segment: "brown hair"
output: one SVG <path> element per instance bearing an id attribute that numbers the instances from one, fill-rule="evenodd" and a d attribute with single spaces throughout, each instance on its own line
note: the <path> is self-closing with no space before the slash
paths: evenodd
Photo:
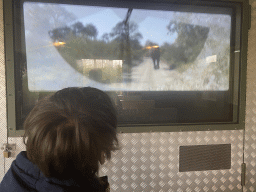
<path id="1" fill-rule="evenodd" d="M 38 166 L 42 173 L 47 177 L 53 177 L 63 179 L 81 177 L 85 177 L 89 178 L 98 174 L 99 166 L 103 152 L 108 160 L 111 158 L 111 151 L 118 149 L 118 142 L 116 129 L 117 125 L 117 118 L 115 109 L 108 95 L 102 91 L 92 87 L 79 88 L 73 87 L 63 89 L 39 101 L 27 117 L 24 123 L 25 133 L 23 137 L 23 141 L 26 146 L 27 156 L 30 161 Z M 25 137 L 28 137 L 26 144 Z"/>

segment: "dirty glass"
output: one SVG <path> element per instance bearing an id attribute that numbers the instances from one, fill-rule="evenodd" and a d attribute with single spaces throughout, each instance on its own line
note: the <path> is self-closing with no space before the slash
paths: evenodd
<path id="1" fill-rule="evenodd" d="M 234 78 L 231 53 L 232 37 L 232 8 L 220 8 L 216 14 L 213 7 L 204 12 L 202 7 L 199 12 L 170 9 L 166 6 L 155 8 L 153 4 L 147 8 L 141 6 L 127 7 L 79 5 L 31 2 L 24 2 L 22 15 L 23 19 L 25 52 L 25 63 L 23 77 L 23 106 L 27 106 L 27 112 L 41 97 L 66 87 L 94 87 L 106 91 L 111 97 L 118 111 L 119 124 L 153 124 L 172 123 L 233 122 L 233 100 L 234 94 L 232 80 Z M 24 112 L 24 117 L 28 114 Z"/>

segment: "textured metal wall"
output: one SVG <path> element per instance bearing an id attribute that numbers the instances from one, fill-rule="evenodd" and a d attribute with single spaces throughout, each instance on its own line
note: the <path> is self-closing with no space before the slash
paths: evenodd
<path id="1" fill-rule="evenodd" d="M 122 149 L 114 153 L 110 162 L 108 162 L 100 169 L 100 176 L 108 175 L 111 186 L 111 191 L 125 191 L 166 192 L 182 192 L 203 191 L 207 192 L 232 191 L 236 192 L 241 190 L 241 171 L 243 140 L 243 135 L 242 131 L 209 131 L 205 132 L 156 133 L 142 133 L 124 134 L 118 135 Z M 179 173 L 179 146 L 188 145 L 226 144 L 231 142 L 231 169 L 227 170 L 205 171 L 188 172 Z M 25 146 L 22 141 L 22 138 L 8 138 L 8 143 L 17 143 L 17 150 L 16 155 L 21 151 L 25 150 Z M 6 160 L 6 169 L 8 169 L 14 159 L 10 158 Z"/>
<path id="2" fill-rule="evenodd" d="M 112 191 L 152 191 L 156 192 L 173 191 L 173 192 L 182 191 L 186 192 L 193 191 L 218 191 L 241 191 L 241 179 L 240 175 L 241 171 L 243 140 L 243 131 L 207 131 L 205 132 L 153 133 L 142 133 L 124 134 L 120 135 L 120 139 L 122 147 L 121 151 L 116 152 L 112 159 L 103 166 L 99 175 L 108 175 L 111 185 Z M 231 142 L 231 169 L 227 170 L 204 171 L 188 172 L 179 172 L 179 146 L 188 145 L 226 144 Z"/>
<path id="3" fill-rule="evenodd" d="M 251 0 L 250 3 L 252 6 L 252 13 L 251 28 L 249 31 L 248 54 L 247 78 L 246 109 L 246 121 L 245 132 L 246 130 L 245 139 L 245 162 L 247 166 L 246 180 L 246 184 L 244 190 L 244 192 L 248 191 L 252 192 L 256 192 L 256 77 L 255 79 L 256 71 L 256 67 L 255 63 L 256 59 L 256 6 L 256 0 Z"/>
<path id="4" fill-rule="evenodd" d="M 5 64 L 4 49 L 4 37 L 3 28 L 4 30 L 3 21 L 3 2 L 4 1 L 0 0 L 0 148 L 4 142 L 5 144 L 7 140 L 7 128 L 6 121 L 7 123 L 6 116 L 6 93 L 5 74 L 5 67 L 4 62 Z M 1 181 L 4 175 L 4 159 L 1 151 L 0 156 L 0 181 Z"/>
<path id="5" fill-rule="evenodd" d="M 100 175 L 108 175 L 112 191 L 163 191 L 182 191 L 186 192 L 199 191 L 211 192 L 228 191 L 241 191 L 240 178 L 241 167 L 243 152 L 243 131 L 208 131 L 206 132 L 191 132 L 169 133 L 145 133 L 123 134 L 119 135 L 121 145 L 122 149 L 114 154 L 112 160 L 108 162 L 101 168 Z M 256 58 L 255 54 L 256 50 L 256 1 L 251 1 L 252 9 L 252 27 L 249 33 L 248 74 L 247 79 L 247 98 L 246 121 L 246 130 L 245 161 L 247 165 L 246 185 L 243 191 L 256 191 L 256 124 L 256 80 L 255 76 L 256 72 L 256 68 L 254 62 Z M 231 170 L 205 171 L 178 173 L 179 167 L 179 146 L 188 145 L 226 144 L 231 143 Z M 6 97 L 5 92 L 3 36 L 2 7 L 2 0 L 0 0 L 0 118 L 0 144 L 5 141 L 7 136 L 6 131 Z M 17 144 L 17 148 L 16 155 L 25 148 L 21 138 L 9 138 L 8 142 Z M 0 182 L 3 175 L 3 159 L 1 152 L 0 157 Z M 6 170 L 8 170 L 14 158 L 6 159 Z"/>

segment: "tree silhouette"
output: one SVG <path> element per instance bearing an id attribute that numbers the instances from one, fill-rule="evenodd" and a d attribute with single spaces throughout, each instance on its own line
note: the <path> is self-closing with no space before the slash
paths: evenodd
<path id="1" fill-rule="evenodd" d="M 113 38 L 115 40 L 113 41 L 119 42 L 120 46 L 120 59 L 123 59 L 124 55 L 124 50 L 125 50 L 128 63 L 132 62 L 128 59 L 131 57 L 131 47 L 134 53 L 136 49 L 141 49 L 141 44 L 140 46 L 139 40 L 143 38 L 142 34 L 137 31 L 138 30 L 138 26 L 136 23 L 132 22 L 127 23 L 127 25 L 125 25 L 124 21 L 116 24 L 116 26 L 114 27 L 109 35 L 109 37 Z"/>
<path id="2" fill-rule="evenodd" d="M 66 26 L 66 27 L 61 28 L 57 28 L 52 30 L 48 32 L 50 37 L 53 41 L 53 42 L 60 41 L 66 41 L 68 36 L 71 32 L 72 31 L 71 28 L 70 28 Z"/>
<path id="3" fill-rule="evenodd" d="M 155 45 L 158 44 L 149 40 L 147 40 L 145 44 L 145 47 L 150 46 L 150 47 Z"/>
<path id="4" fill-rule="evenodd" d="M 143 38 L 142 34 L 138 32 L 133 35 L 131 35 L 130 39 L 133 40 L 139 40 Z"/>
<path id="5" fill-rule="evenodd" d="M 175 42 L 172 47 L 177 50 L 173 51 L 175 50 L 171 51 L 177 53 L 173 55 L 173 57 L 177 57 L 176 59 L 178 63 L 178 61 L 182 61 L 186 63 L 188 62 L 192 62 L 195 60 L 202 50 L 205 44 L 209 31 L 209 27 L 206 27 L 198 25 L 194 25 L 186 23 L 174 21 L 170 21 L 169 25 L 167 27 L 168 31 L 169 29 L 169 34 L 174 34 L 172 33 L 177 32 L 178 36 Z"/>
<path id="6" fill-rule="evenodd" d="M 76 22 L 76 23 L 72 25 L 73 32 L 75 36 L 79 36 L 80 33 L 81 35 L 83 28 L 84 30 L 84 25 L 80 22 Z"/>
<path id="7" fill-rule="evenodd" d="M 110 36 L 116 39 L 117 40 L 125 40 L 125 37 L 128 33 L 131 39 L 132 35 L 134 35 L 133 33 L 137 31 L 138 27 L 138 25 L 137 24 L 133 22 L 129 22 L 128 26 L 127 28 L 124 24 L 124 22 L 119 22 L 119 24 L 118 22 L 114 28 L 113 27 L 111 34 L 110 32 Z M 141 36 L 141 37 L 143 36 L 139 33 L 136 33 L 137 37 Z"/>
<path id="8" fill-rule="evenodd" d="M 110 39 L 109 34 L 108 33 L 104 33 L 101 38 L 102 38 L 102 40 L 106 43 L 108 43 Z"/>
<path id="9" fill-rule="evenodd" d="M 81 32 L 83 35 L 88 37 L 92 39 L 96 39 L 98 34 L 98 30 L 96 28 L 93 24 L 87 24 L 81 31 Z"/>

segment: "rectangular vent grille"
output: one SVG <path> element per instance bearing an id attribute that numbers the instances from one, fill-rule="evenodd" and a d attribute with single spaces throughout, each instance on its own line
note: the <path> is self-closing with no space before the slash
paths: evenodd
<path id="1" fill-rule="evenodd" d="M 179 153 L 179 172 L 197 171 L 214 170 L 230 169 L 231 167 L 231 144 L 220 144 L 218 145 L 207 145 L 185 146 L 180 146 Z"/>

